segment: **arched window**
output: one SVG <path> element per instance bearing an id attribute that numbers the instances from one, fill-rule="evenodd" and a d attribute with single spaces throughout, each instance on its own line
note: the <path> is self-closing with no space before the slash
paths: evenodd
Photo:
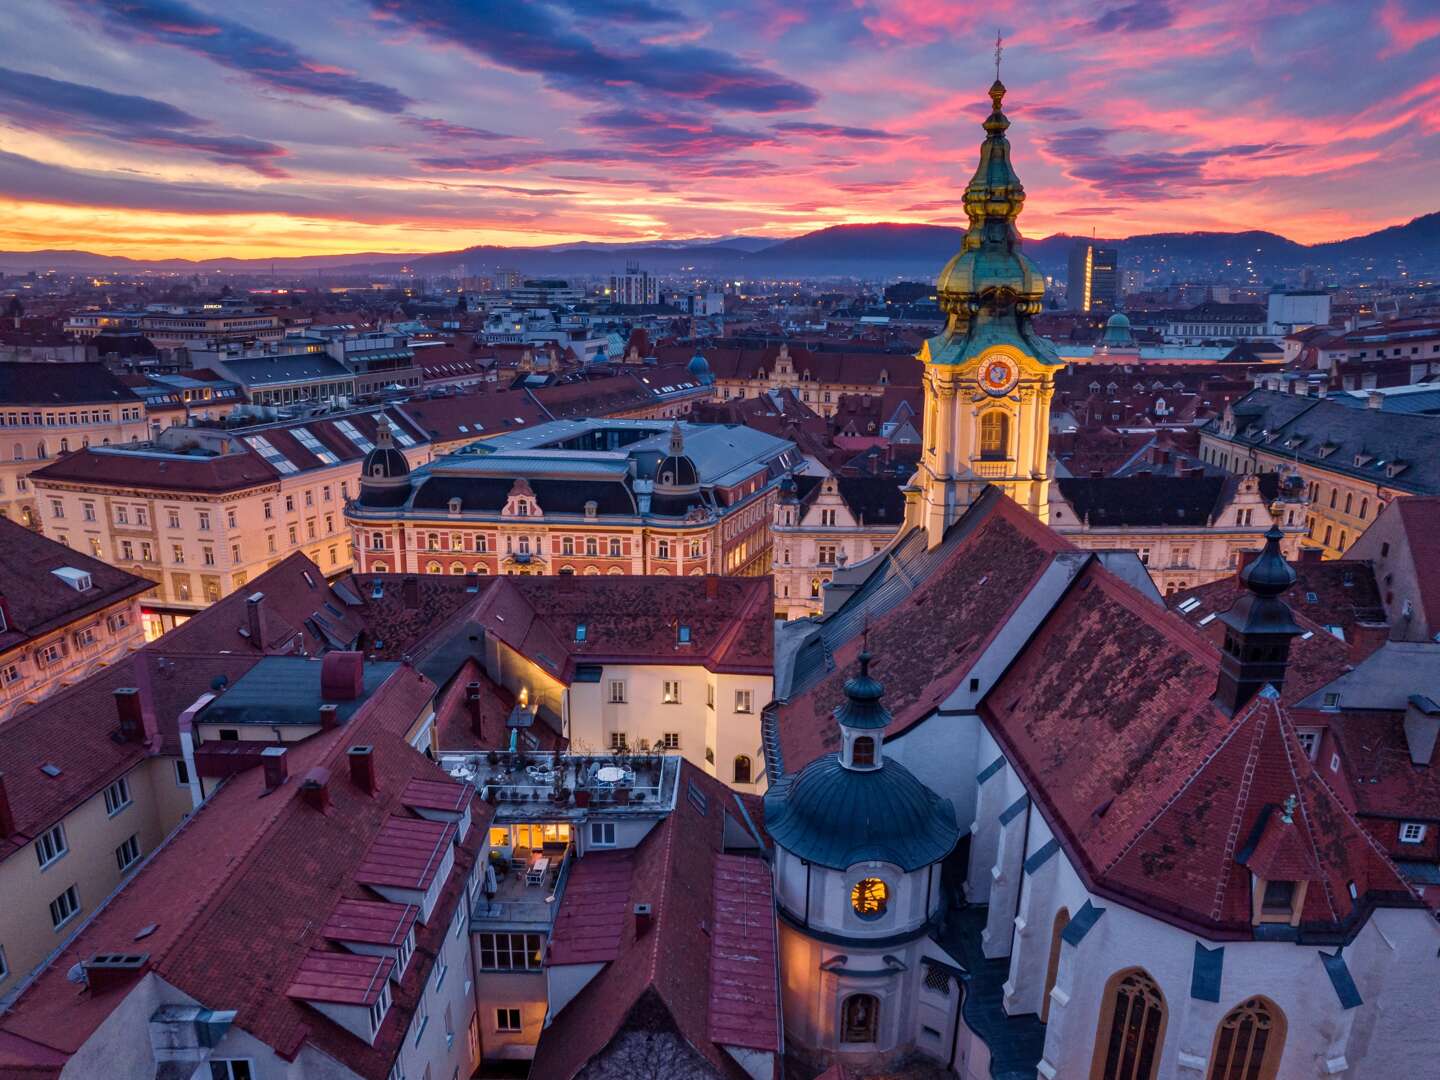
<path id="1" fill-rule="evenodd" d="M 851 899 L 852 909 L 859 918 L 868 921 L 879 919 L 884 915 L 888 907 L 888 887 L 883 879 L 876 877 L 866 877 L 855 883 L 851 891 Z"/>
<path id="2" fill-rule="evenodd" d="M 750 757 L 745 755 L 737 755 L 734 760 L 734 784 L 750 784 L 752 780 L 752 765 Z"/>
<path id="3" fill-rule="evenodd" d="M 432 560 L 426 564 L 426 573 L 433 574 L 441 574 L 443 571 L 441 564 L 437 561 Z"/>
<path id="4" fill-rule="evenodd" d="M 607 572 L 607 576 L 621 576 L 624 572 L 620 567 L 611 567 Z"/>
<path id="5" fill-rule="evenodd" d="M 872 736 L 860 736 L 855 739 L 852 748 L 852 764 L 859 766 L 869 766 L 874 764 L 875 752 L 875 743 Z"/>
<path id="6" fill-rule="evenodd" d="M 1358 517 L 1362 520 L 1366 518 L 1368 510 L 1368 498 L 1362 498 Z"/>
<path id="7" fill-rule="evenodd" d="M 587 566 L 583 573 L 587 576 L 597 576 L 600 574 L 600 570 L 594 566 Z"/>
<path id="8" fill-rule="evenodd" d="M 68 438 L 61 438 L 60 441 L 59 448 L 61 453 L 67 453 L 69 449 L 69 443 Z"/>
<path id="9" fill-rule="evenodd" d="M 439 537 L 437 533 L 432 533 L 427 534 L 426 543 L 427 550 L 435 551 L 440 549 Z"/>
<path id="10" fill-rule="evenodd" d="M 621 541 L 617 538 L 610 538 L 608 548 L 610 557 L 621 557 Z"/>
<path id="11" fill-rule="evenodd" d="M 587 537 L 585 540 L 585 552 L 586 556 L 598 556 L 598 540 L 594 537 Z"/>
<path id="12" fill-rule="evenodd" d="M 1348 514 L 1351 513 L 1353 502 L 1353 493 L 1347 493 L 1345 503 L 1344 513 Z"/>
<path id="13" fill-rule="evenodd" d="M 561 541 L 561 555 L 573 556 L 575 552 L 573 538 L 569 536 L 564 536 Z"/>
<path id="14" fill-rule="evenodd" d="M 1049 958 L 1040 1014 L 1041 1023 L 1047 1023 L 1051 992 L 1055 985 L 1058 973 L 1058 967 L 1062 945 L 1062 935 L 1070 920 L 1068 908 L 1062 907 L 1056 913 L 1053 923 Z"/>
<path id="15" fill-rule="evenodd" d="M 488 567 L 482 563 L 475 565 L 474 572 L 478 574 L 488 574 Z"/>
<path id="16" fill-rule="evenodd" d="M 822 581 L 819 577 L 811 578 L 810 594 L 811 598 L 819 598 L 821 594 Z"/>
<path id="17" fill-rule="evenodd" d="M 1102 1002 L 1091 1074 L 1092 1080 L 1156 1080 L 1167 1015 L 1163 995 L 1154 980 L 1142 969 L 1133 968 L 1118 972 L 1108 980 Z"/>
<path id="18" fill-rule="evenodd" d="M 464 565 L 459 562 L 453 562 L 450 567 L 450 573 L 456 575 L 463 575 L 466 571 Z"/>
<path id="19" fill-rule="evenodd" d="M 38 459 L 43 459 L 47 456 L 46 445 L 43 441 L 37 443 L 36 455 Z"/>
<path id="20" fill-rule="evenodd" d="M 385 546 L 384 539 L 384 534 L 380 532 L 374 532 L 371 536 L 371 546 L 372 550 L 383 550 Z"/>
<path id="21" fill-rule="evenodd" d="M 849 1043 L 872 1043 L 877 1042 L 879 1001 L 875 996 L 868 994 L 855 994 L 845 1000 L 842 1011 L 842 1041 Z"/>
<path id="22" fill-rule="evenodd" d="M 999 409 L 992 409 L 982 414 L 980 422 L 980 450 L 982 458 L 1000 459 L 1007 457 L 1009 419 L 1008 414 Z"/>
<path id="23" fill-rule="evenodd" d="M 1278 1068 L 1286 1033 L 1284 1014 L 1268 999 L 1257 997 L 1245 1001 L 1225 1016 L 1217 1030 L 1208 1080 L 1273 1080 Z"/>
<path id="24" fill-rule="evenodd" d="M 388 572 L 388 567 L 386 563 L 382 562 L 377 562 L 372 565 L 372 571 L 375 573 L 384 573 Z"/>

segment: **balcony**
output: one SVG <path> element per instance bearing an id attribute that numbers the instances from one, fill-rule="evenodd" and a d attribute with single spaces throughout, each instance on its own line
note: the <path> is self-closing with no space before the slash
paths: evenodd
<path id="1" fill-rule="evenodd" d="M 472 922 L 483 922 L 486 929 L 508 926 L 520 928 L 549 928 L 558 909 L 574 858 L 574 845 L 567 843 L 551 852 L 549 846 L 540 853 L 532 853 L 527 849 L 492 849 L 491 867 L 486 873 L 487 887 L 491 872 L 497 874 L 494 894 L 481 893 L 472 910 Z M 538 873 L 534 869 L 534 854 L 559 862 Z"/>
<path id="2" fill-rule="evenodd" d="M 441 750 L 440 763 L 456 779 L 473 784 L 496 809 L 494 823 L 498 826 L 513 822 L 578 822 L 593 814 L 632 816 L 638 814 L 664 812 L 674 807 L 680 762 L 679 754 L 626 754 L 584 755 L 548 752 L 515 752 L 491 751 L 449 752 Z"/>

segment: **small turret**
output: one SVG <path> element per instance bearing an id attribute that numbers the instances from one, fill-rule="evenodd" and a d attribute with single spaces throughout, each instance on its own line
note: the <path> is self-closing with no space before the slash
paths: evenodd
<path id="1" fill-rule="evenodd" d="M 1226 630 L 1215 700 L 1225 711 L 1233 715 L 1246 705 L 1267 683 L 1278 691 L 1283 687 L 1291 640 L 1303 632 L 1282 596 L 1296 581 L 1295 571 L 1284 558 L 1279 546 L 1284 534 L 1277 525 L 1271 524 L 1262 553 L 1239 575 L 1246 589 L 1227 613 L 1219 617 Z"/>
<path id="2" fill-rule="evenodd" d="M 843 745 L 840 755 L 841 764 L 847 769 L 858 770 L 879 769 L 882 764 L 883 733 L 891 720 L 891 714 L 881 701 L 884 690 L 883 684 L 869 674 L 871 655 L 866 648 L 858 657 L 860 668 L 859 673 L 845 682 L 844 689 L 846 700 L 835 708 L 833 715 L 841 730 Z"/>

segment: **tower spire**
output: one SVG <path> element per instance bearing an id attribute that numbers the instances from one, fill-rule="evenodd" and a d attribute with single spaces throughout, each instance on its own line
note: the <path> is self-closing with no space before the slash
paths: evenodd
<path id="1" fill-rule="evenodd" d="M 1296 572 L 1285 559 L 1279 546 L 1284 534 L 1273 520 L 1263 550 L 1239 575 L 1246 589 L 1228 611 L 1219 617 L 1226 629 L 1215 701 L 1233 716 L 1267 684 L 1279 691 L 1283 686 L 1292 639 L 1302 633 L 1282 596 L 1297 580 Z"/>

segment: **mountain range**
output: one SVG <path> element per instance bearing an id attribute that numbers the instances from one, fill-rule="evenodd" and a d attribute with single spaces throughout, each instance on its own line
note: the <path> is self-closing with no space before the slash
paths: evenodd
<path id="1" fill-rule="evenodd" d="M 139 270 L 273 272 L 291 278 L 318 272 L 329 275 L 395 274 L 405 267 L 420 275 L 447 273 L 463 265 L 470 274 L 481 275 L 503 266 L 531 275 L 605 275 L 634 263 L 656 273 L 693 272 L 761 278 L 797 276 L 882 278 L 905 274 L 929 278 L 959 249 L 963 229 L 939 226 L 881 223 L 835 226 L 781 241 L 743 235 L 633 244 L 576 243 L 534 247 L 477 246 L 449 252 L 406 255 L 375 252 L 273 259 L 137 260 L 78 250 L 0 252 L 0 271 L 67 270 L 90 272 Z M 1119 248 L 1125 267 L 1167 265 L 1180 274 L 1212 274 L 1248 261 L 1259 275 L 1310 266 L 1320 269 L 1358 269 L 1373 264 L 1377 273 L 1389 273 L 1398 260 L 1414 270 L 1440 263 L 1440 213 L 1430 213 L 1402 225 L 1335 242 L 1307 246 L 1266 231 L 1161 233 L 1094 241 Z M 1064 275 L 1068 252 L 1077 238 L 1059 233 L 1025 242 L 1025 251 L 1048 274 Z"/>

